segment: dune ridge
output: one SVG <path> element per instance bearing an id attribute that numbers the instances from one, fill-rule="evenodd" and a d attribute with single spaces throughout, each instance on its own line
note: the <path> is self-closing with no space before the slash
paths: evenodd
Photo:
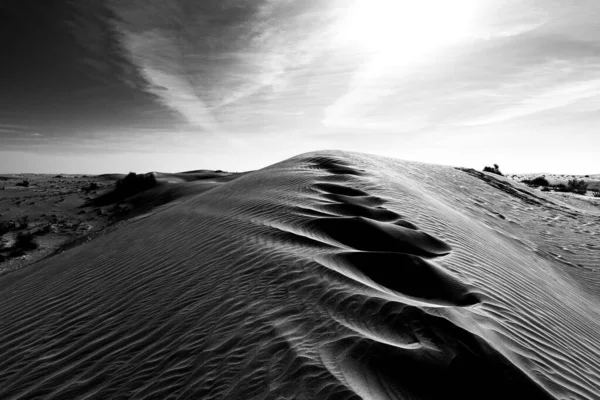
<path id="1" fill-rule="evenodd" d="M 600 390 L 600 252 L 594 251 L 600 230 L 600 214 L 575 210 L 541 193 L 531 202 L 523 190 L 506 190 L 502 178 L 492 185 L 477 177 L 450 167 L 422 164 L 354 153 L 328 151 L 304 154 L 229 181 L 74 249 L 0 279 L 0 398 L 75 398 L 332 399 L 461 398 L 596 399 Z"/>

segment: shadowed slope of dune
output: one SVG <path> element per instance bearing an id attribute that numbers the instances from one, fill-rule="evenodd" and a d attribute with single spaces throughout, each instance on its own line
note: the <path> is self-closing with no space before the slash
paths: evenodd
<path id="1" fill-rule="evenodd" d="M 36 269 L 22 270 L 0 280 L 0 398 L 90 398 L 325 399 L 556 398 L 595 399 L 600 391 L 600 254 L 597 250 L 600 215 L 576 211 L 549 198 L 534 203 L 456 169 L 351 153 L 321 152 L 301 155 L 220 185 L 38 265 Z"/>

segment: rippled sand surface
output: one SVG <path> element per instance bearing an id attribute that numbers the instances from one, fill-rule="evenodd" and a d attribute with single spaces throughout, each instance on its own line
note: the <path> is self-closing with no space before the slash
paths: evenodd
<path id="1" fill-rule="evenodd" d="M 0 399 L 47 398 L 320 399 L 598 399 L 600 395 L 600 212 L 578 210 L 510 180 L 451 168 L 344 152 L 320 152 L 301 155 L 227 182 L 32 267 L 0 278 Z"/>

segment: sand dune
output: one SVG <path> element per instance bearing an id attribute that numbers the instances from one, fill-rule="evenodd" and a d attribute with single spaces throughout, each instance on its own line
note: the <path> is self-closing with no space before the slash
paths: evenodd
<path id="1" fill-rule="evenodd" d="M 0 279 L 0 399 L 48 398 L 343 399 L 599 399 L 600 388 L 600 212 L 578 210 L 561 201 L 501 177 L 478 176 L 449 167 L 415 163 L 353 153 L 323 152 L 302 155 L 214 186 L 97 239 Z M 180 185 L 198 184 L 181 178 Z"/>

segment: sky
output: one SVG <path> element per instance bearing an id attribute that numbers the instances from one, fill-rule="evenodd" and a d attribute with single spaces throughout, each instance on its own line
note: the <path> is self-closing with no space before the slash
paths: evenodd
<path id="1" fill-rule="evenodd" d="M 600 174 L 600 3 L 596 0 L 201 0 L 57 0 L 1 0 L 0 15 L 0 172 L 94 173 L 163 171 L 171 172 L 206 168 L 239 171 L 261 168 L 303 152 L 325 149 L 351 150 L 431 163 L 478 168 L 497 163 L 504 172 Z"/>

